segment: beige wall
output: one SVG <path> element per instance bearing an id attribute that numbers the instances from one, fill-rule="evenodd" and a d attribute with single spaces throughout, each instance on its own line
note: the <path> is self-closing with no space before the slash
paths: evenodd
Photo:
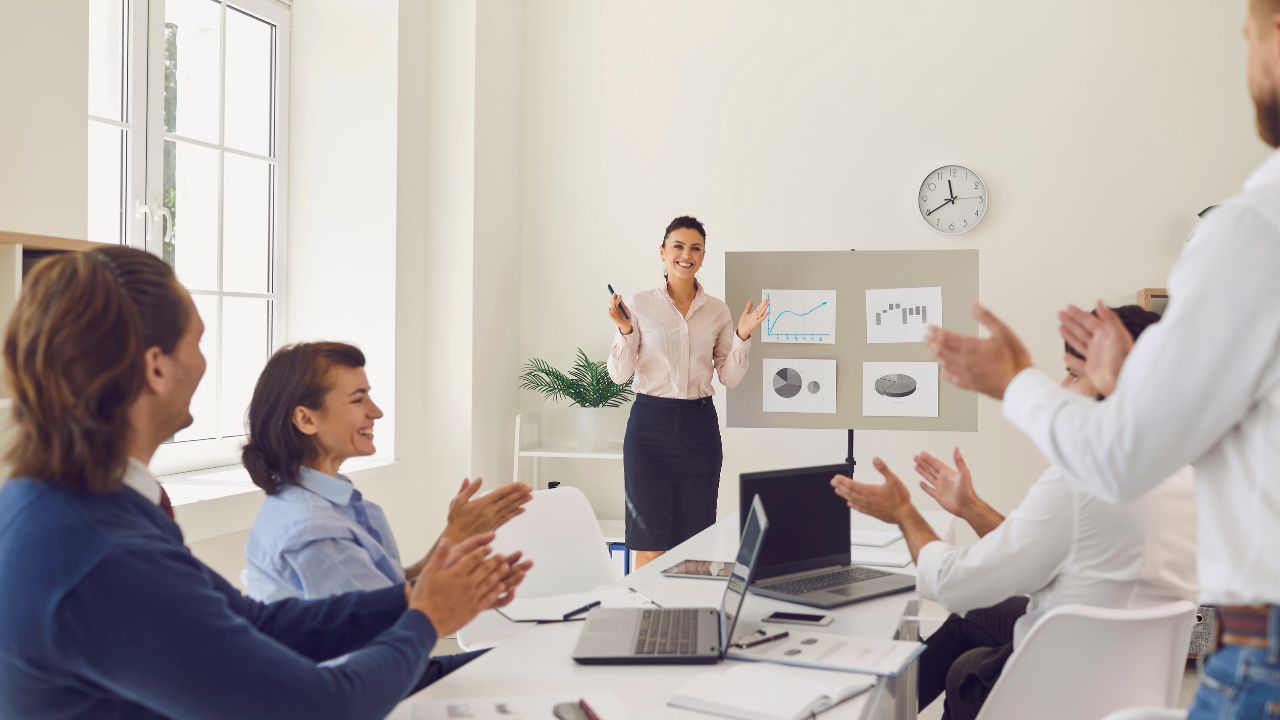
<path id="1" fill-rule="evenodd" d="M 1243 2 L 1035 2 L 996 0 L 980 3 L 727 0 L 604 3 L 546 0 L 525 5 L 524 76 L 522 354 L 568 364 L 576 345 L 602 357 L 611 342 L 604 283 L 630 293 L 662 282 L 656 252 L 665 223 L 678 214 L 696 213 L 708 226 L 708 256 L 700 277 L 713 294 L 723 294 L 723 253 L 732 250 L 977 248 L 980 252 L 980 297 L 1022 332 L 1038 363 L 1056 376 L 1062 364 L 1054 312 L 1067 302 L 1131 302 L 1139 287 L 1161 285 L 1199 210 L 1232 193 L 1265 152 L 1253 131 L 1251 106 L 1244 87 Z M 980 490 L 1003 510 L 1012 507 L 1045 464 L 1029 443 L 1003 422 L 997 404 L 983 400 L 978 434 L 859 432 L 857 455 L 863 462 L 878 454 L 903 471 L 921 448 L 941 455 L 957 443 L 966 450 Z M 845 435 L 838 431 L 727 429 L 720 511 L 735 509 L 739 472 L 843 460 Z M 963 163 L 983 176 L 991 196 L 990 216 L 968 236 L 944 237 L 924 226 L 915 207 L 915 191 L 929 170 L 948 163 Z M 612 486 L 620 514 L 620 468 L 597 466 L 588 482 Z M 541 400 L 526 393 L 521 405 L 539 408 Z M 570 465 L 551 470 L 573 478 Z"/>

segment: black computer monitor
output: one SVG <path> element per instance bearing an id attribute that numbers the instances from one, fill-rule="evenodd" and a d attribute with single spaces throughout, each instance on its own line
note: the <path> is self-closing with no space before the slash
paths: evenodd
<path id="1" fill-rule="evenodd" d="M 752 500 L 759 495 L 769 520 L 769 532 L 756 565 L 756 579 L 762 579 L 826 567 L 851 564 L 850 533 L 850 512 L 844 500 L 835 494 L 830 482 L 834 474 L 848 474 L 848 463 L 824 466 L 740 474 L 740 533 L 744 518 L 749 517 Z"/>

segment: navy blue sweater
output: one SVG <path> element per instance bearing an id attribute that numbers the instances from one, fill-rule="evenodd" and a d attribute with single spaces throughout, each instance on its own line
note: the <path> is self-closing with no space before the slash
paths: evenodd
<path id="1" fill-rule="evenodd" d="M 414 688 L 424 671 L 437 633 L 425 614 L 407 611 L 402 586 L 311 601 L 287 600 L 265 605 L 248 599 L 189 552 L 176 526 L 153 504 L 128 487 L 107 495 L 76 494 L 45 483 L 19 479 L 0 486 L 0 718 L 354 718 L 383 717 Z M 320 663 L 346 655 L 342 661 L 327 666 Z"/>

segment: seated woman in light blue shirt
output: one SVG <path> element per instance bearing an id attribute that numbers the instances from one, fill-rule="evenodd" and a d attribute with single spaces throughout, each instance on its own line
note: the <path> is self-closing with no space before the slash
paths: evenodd
<path id="1" fill-rule="evenodd" d="M 379 505 L 365 499 L 349 479 L 338 472 L 344 460 L 375 453 L 373 428 L 383 413 L 372 400 L 361 351 L 343 343 L 317 342 L 284 347 L 271 357 L 257 383 L 249 408 L 249 440 L 241 457 L 254 482 L 267 493 L 248 539 L 246 581 L 248 595 L 266 602 L 288 597 L 319 598 L 355 590 L 373 590 L 401 584 L 417 574 L 429 555 L 406 569 L 386 517 Z M 465 480 L 449 509 L 447 526 L 442 536 L 455 546 L 469 536 L 492 531 L 520 513 L 531 495 L 528 487 L 516 482 L 473 500 L 482 482 Z"/>

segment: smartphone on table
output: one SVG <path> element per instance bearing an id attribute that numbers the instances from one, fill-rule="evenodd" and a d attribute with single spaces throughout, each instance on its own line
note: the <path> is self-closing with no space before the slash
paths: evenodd
<path id="1" fill-rule="evenodd" d="M 765 623 L 774 623 L 819 626 L 825 626 L 833 623 L 833 617 L 829 615 L 786 612 L 775 612 L 761 619 Z"/>

